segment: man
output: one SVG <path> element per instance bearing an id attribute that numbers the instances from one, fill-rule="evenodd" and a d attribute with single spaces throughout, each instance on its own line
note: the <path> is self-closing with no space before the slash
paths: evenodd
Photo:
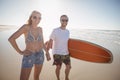
<path id="1" fill-rule="evenodd" d="M 69 34 L 70 34 L 68 29 L 66 29 L 67 23 L 68 23 L 68 19 L 67 15 L 62 15 L 60 18 L 61 26 L 53 30 L 52 34 L 50 35 L 50 39 L 48 43 L 47 49 L 49 50 L 52 45 L 52 51 L 54 60 L 53 65 L 56 65 L 56 70 L 55 71 L 57 78 L 57 80 L 60 80 L 60 72 L 62 64 L 63 63 L 64 63 L 66 67 L 65 72 L 65 80 L 69 80 L 69 73 L 71 68 L 70 55 L 69 57 L 68 46 Z"/>

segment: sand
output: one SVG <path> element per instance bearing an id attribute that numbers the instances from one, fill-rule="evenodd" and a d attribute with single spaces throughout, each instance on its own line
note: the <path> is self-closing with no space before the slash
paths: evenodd
<path id="1" fill-rule="evenodd" d="M 104 38 L 104 41 L 103 41 L 99 39 L 97 41 L 91 38 L 90 38 L 92 42 L 98 43 L 98 44 L 103 46 L 110 50 L 113 54 L 113 62 L 111 64 L 95 63 L 84 61 L 76 59 L 71 58 L 71 63 L 72 67 L 70 73 L 70 80 L 120 80 L 120 70 L 119 72 L 120 64 L 120 45 L 117 41 L 113 42 L 112 43 L 110 39 L 109 42 L 106 37 L 106 41 L 107 39 L 106 43 Z M 22 56 L 17 53 L 12 47 L 8 41 L 8 37 L 16 30 L 14 29 L 12 30 L 4 30 L 0 31 L 0 43 L 1 47 L 0 50 L 0 80 L 19 80 L 21 65 Z M 40 80 L 56 80 L 55 71 L 55 66 L 52 65 L 53 61 L 53 58 L 50 62 L 46 61 L 46 57 L 45 60 L 42 71 L 40 76 Z M 23 49 L 25 48 L 24 43 L 23 36 L 17 40 L 17 44 L 18 43 L 20 48 Z M 60 74 L 61 80 L 64 80 L 64 72 L 65 66 L 64 64 L 62 65 L 61 76 Z M 33 73 L 34 71 L 33 68 L 30 76 L 30 80 L 33 80 Z M 23 44 L 19 44 L 19 43 L 23 43 Z M 52 54 L 50 54 L 51 56 L 52 58 Z M 117 44 L 114 43 L 117 42 Z M 100 36 L 101 38 L 101 35 Z"/>

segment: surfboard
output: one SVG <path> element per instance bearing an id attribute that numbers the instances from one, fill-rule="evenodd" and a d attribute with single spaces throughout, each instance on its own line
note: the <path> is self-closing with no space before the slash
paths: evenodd
<path id="1" fill-rule="evenodd" d="M 71 57 L 77 59 L 91 62 L 102 63 L 111 63 L 113 59 L 113 57 L 111 51 L 101 46 L 87 41 L 76 39 L 74 39 L 70 38 L 68 42 L 68 49 Z M 44 43 L 46 44 L 47 47 L 47 43 L 49 42 Z M 52 46 L 51 47 L 52 49 Z"/>
<path id="2" fill-rule="evenodd" d="M 69 52 L 71 57 L 86 61 L 92 62 L 103 63 L 111 63 L 113 59 L 113 57 L 111 51 L 101 46 L 87 41 L 75 39 L 71 39 L 71 37 L 68 42 L 68 46 Z"/>

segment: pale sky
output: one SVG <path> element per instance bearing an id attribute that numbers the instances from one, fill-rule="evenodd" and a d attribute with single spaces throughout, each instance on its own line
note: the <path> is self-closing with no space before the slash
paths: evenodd
<path id="1" fill-rule="evenodd" d="M 37 10 L 41 12 L 42 14 L 42 21 L 40 22 L 40 26 L 42 26 L 44 28 L 51 29 L 49 28 L 59 27 L 60 25 L 59 19 L 62 14 L 67 14 L 69 18 L 69 22 L 68 24 L 69 28 L 73 28 L 88 29 L 115 29 L 120 30 L 120 0 L 0 0 L 0 25 L 12 25 L 21 26 L 27 22 L 28 18 L 33 10 Z"/>

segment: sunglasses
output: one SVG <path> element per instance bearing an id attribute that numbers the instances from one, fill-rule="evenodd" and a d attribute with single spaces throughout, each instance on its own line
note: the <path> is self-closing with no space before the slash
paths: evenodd
<path id="1" fill-rule="evenodd" d="M 68 22 L 68 20 L 63 19 L 60 21 L 64 22 Z"/>
<path id="2" fill-rule="evenodd" d="M 33 19 L 38 19 L 36 18 L 41 19 L 41 17 L 33 16 Z"/>

